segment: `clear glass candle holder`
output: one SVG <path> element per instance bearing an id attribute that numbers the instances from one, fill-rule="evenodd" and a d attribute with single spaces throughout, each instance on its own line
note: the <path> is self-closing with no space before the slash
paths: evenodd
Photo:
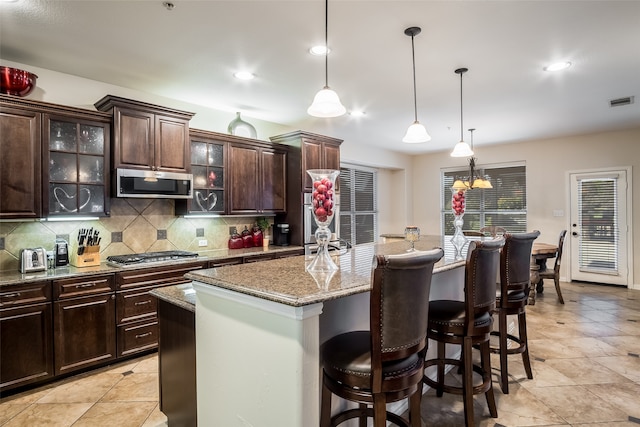
<path id="1" fill-rule="evenodd" d="M 339 268 L 331 258 L 328 251 L 328 244 L 332 234 L 329 227 L 334 217 L 336 210 L 334 189 L 336 180 L 340 172 L 339 170 L 318 169 L 306 170 L 312 180 L 313 184 L 312 203 L 310 207 L 314 220 L 318 227 L 315 233 L 316 242 L 318 247 L 315 257 L 307 267 L 307 271 L 314 272 L 312 271 L 320 272 L 337 271 Z"/>

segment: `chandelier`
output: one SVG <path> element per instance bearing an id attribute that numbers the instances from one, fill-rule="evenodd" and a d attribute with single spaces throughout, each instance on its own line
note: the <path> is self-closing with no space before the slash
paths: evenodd
<path id="1" fill-rule="evenodd" d="M 475 162 L 476 162 L 476 158 L 472 156 L 469 159 L 469 174 L 467 178 L 460 179 L 455 181 L 452 187 L 457 190 L 467 190 L 477 188 L 489 189 L 493 187 L 490 181 L 477 174 Z M 476 130 L 473 128 L 469 130 L 471 135 L 470 140 L 470 148 L 473 152 L 473 132 Z"/>

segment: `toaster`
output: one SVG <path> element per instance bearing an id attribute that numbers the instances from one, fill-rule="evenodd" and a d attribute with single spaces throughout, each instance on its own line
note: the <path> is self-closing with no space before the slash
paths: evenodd
<path id="1" fill-rule="evenodd" d="M 47 268 L 47 257 L 46 250 L 41 247 L 39 248 L 29 248 L 21 249 L 19 254 L 20 260 L 20 272 L 25 273 L 41 271 L 45 271 Z"/>

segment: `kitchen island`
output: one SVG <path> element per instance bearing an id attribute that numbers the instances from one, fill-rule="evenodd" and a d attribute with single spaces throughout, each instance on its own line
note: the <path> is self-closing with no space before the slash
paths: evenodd
<path id="1" fill-rule="evenodd" d="M 320 376 L 319 348 L 322 343 L 332 336 L 349 330 L 368 329 L 369 294 L 372 262 L 375 254 L 404 253 L 409 246 L 405 241 L 378 245 L 360 245 L 333 257 L 340 268 L 332 277 L 314 277 L 304 269 L 310 257 L 300 256 L 263 262 L 257 265 L 241 265 L 196 271 L 188 274 L 196 293 L 196 355 L 198 420 L 201 425 L 242 426 L 314 427 L 319 424 Z M 447 254 L 434 268 L 430 299 L 460 299 L 463 293 L 464 261 L 453 261 L 453 254 Z M 423 250 L 443 246 L 442 237 L 422 236 L 415 248 Z M 334 407 L 342 407 L 344 403 L 334 399 Z"/>

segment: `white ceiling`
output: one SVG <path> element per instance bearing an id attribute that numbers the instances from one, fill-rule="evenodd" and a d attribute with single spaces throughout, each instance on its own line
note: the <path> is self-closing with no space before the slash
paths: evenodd
<path id="1" fill-rule="evenodd" d="M 308 48 L 324 42 L 324 2 L 320 0 L 267 0 L 197 1 L 173 0 L 175 8 L 169 11 L 158 1 L 77 1 L 23 0 L 0 5 L 0 58 L 49 69 L 227 111 L 242 111 L 247 122 L 254 118 L 411 154 L 451 149 L 460 138 L 460 78 L 453 71 L 461 66 L 469 68 L 463 79 L 465 140 L 469 141 L 468 128 L 475 128 L 474 146 L 629 128 L 640 126 L 640 1 L 527 1 L 329 0 L 329 85 L 338 92 L 347 110 L 363 109 L 365 117 L 312 118 L 305 113 L 315 94 L 324 84 L 324 58 L 309 55 Z M 418 117 L 434 139 L 422 144 L 405 144 L 400 141 L 413 119 L 411 40 L 403 31 L 410 26 L 420 26 L 423 32 L 415 38 Z M 563 72 L 544 72 L 543 66 L 559 60 L 572 61 L 572 67 Z M 231 73 L 241 69 L 248 69 L 258 76 L 250 82 L 236 80 Z M 610 108 L 609 100 L 635 95 L 634 105 Z"/>

